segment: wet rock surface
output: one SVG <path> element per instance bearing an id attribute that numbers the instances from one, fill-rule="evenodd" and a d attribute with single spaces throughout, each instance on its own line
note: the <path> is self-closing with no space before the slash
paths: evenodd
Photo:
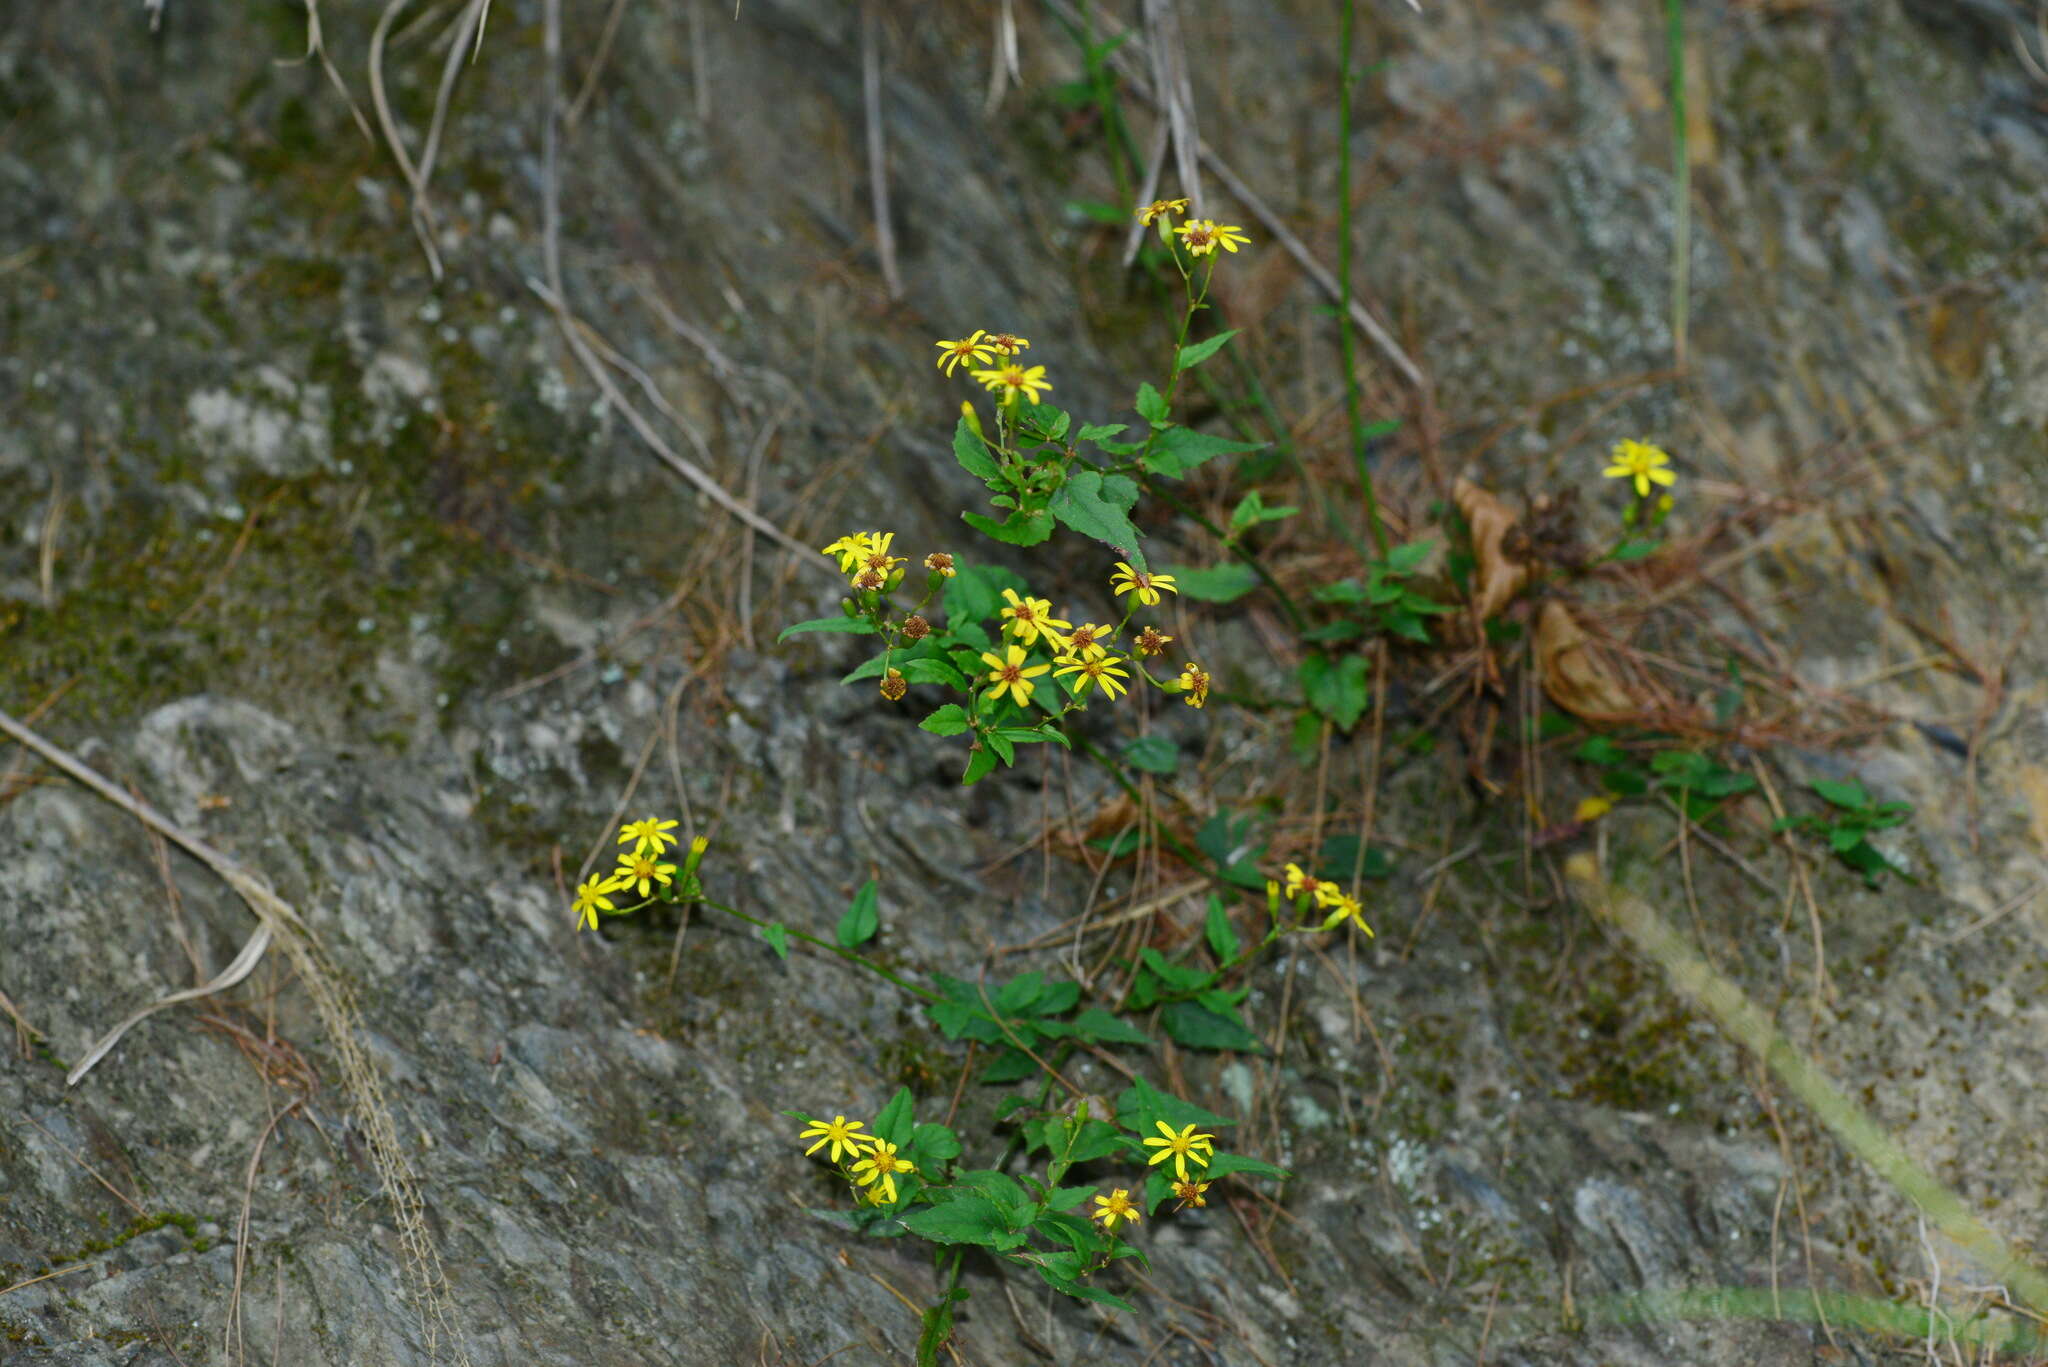
<path id="1" fill-rule="evenodd" d="M 544 300 L 541 9 L 502 1 L 451 105 L 427 222 L 444 274 L 430 275 L 391 156 L 368 145 L 305 48 L 300 9 L 170 3 L 161 29 L 17 6 L 0 28 L 0 703 L 224 851 L 298 909 L 352 992 L 427 1207 L 461 1349 L 473 1363 L 908 1362 L 930 1263 L 807 1214 L 838 1195 L 791 1147 L 784 1107 L 867 1114 L 901 1081 L 943 1111 L 961 1060 L 899 993 L 701 917 L 573 931 L 563 894 L 624 792 L 713 834 L 712 890 L 821 934 L 868 875 L 881 881 L 889 962 L 961 975 L 1066 921 L 1090 894 L 1078 865 L 1014 852 L 1049 816 L 1030 768 L 962 793 L 928 736 L 837 678 L 857 658 L 839 643 L 771 645 L 779 623 L 832 610 L 830 580 L 730 520 L 662 467 L 581 371 Z M 1618 815 L 1601 842 L 1613 876 L 1671 911 L 1914 1155 L 2012 1239 L 2047 1240 L 2041 881 L 2048 873 L 2048 713 L 2039 681 L 2048 354 L 2038 266 L 2048 95 L 2011 48 L 2014 4 L 1736 4 L 1693 13 L 1694 294 L 1687 379 L 1647 379 L 1670 366 L 1670 181 L 1661 30 L 1642 6 L 1560 0 L 1361 16 L 1376 74 L 1359 133 L 1361 285 L 1433 378 L 1442 460 L 1511 495 L 1553 487 L 1615 434 L 1661 433 L 1707 501 L 1762 491 L 1783 507 L 1723 577 L 1753 614 L 1703 600 L 1697 619 L 1895 717 L 1858 746 L 1779 755 L 1798 776 L 1851 776 L 1918 809 L 1893 850 L 1920 880 L 1872 892 L 1833 865 L 1812 870 L 1834 996 L 1815 999 L 1807 912 L 1757 820 L 1730 837 L 1772 888 L 1697 848 L 1682 879 L 1666 815 Z M 1424 756 L 1391 765 L 1376 833 L 1397 855 L 1371 947 L 1261 966 L 1246 1011 L 1279 1057 L 1174 1056 L 1169 1080 L 1246 1122 L 1239 1146 L 1296 1170 L 1279 1207 L 1254 1198 L 1146 1226 L 1154 1271 L 1114 1321 L 976 1264 L 957 1348 L 966 1363 L 1807 1363 L 1825 1337 L 1801 1324 L 1601 1318 L 1602 1299 L 1648 1289 L 1805 1286 L 1900 1298 L 1982 1277 L 1585 912 L 1524 875 L 1521 818 L 1477 797 L 1458 762 Z M 566 5 L 561 255 L 571 302 L 633 367 L 612 373 L 679 451 L 813 546 L 854 524 L 963 550 L 954 512 L 978 493 L 937 442 L 960 395 L 929 370 L 930 339 L 993 318 L 1032 337 L 1074 410 L 1109 415 L 1160 340 L 1075 198 L 1116 198 L 1094 128 L 1048 92 L 1080 75 L 1075 46 L 1043 11 L 1018 5 L 1023 83 L 985 114 L 991 16 L 974 7 L 880 7 L 903 301 L 888 301 L 870 238 L 855 7 L 749 0 L 742 10 L 626 7 L 586 98 L 607 7 Z M 0 1072 L 0 1355 L 18 1363 L 427 1362 L 399 1235 L 319 1016 L 277 953 L 231 994 L 152 1016 L 75 1088 L 64 1071 L 113 1020 L 223 968 L 256 928 L 248 908 L 208 870 L 10 747 L 0 816 L 0 990 L 36 1031 Z M 1332 20 L 1310 6 L 1230 3 L 1183 16 L 1207 138 L 1324 256 L 1333 256 Z M 1223 303 L 1273 355 L 1277 404 L 1329 415 L 1336 363 L 1326 334 L 1288 360 L 1316 298 L 1261 234 Z M 455 21 L 446 7 L 398 23 L 385 63 L 391 106 L 417 158 Z M 1245 620 L 1190 610 L 1229 680 L 1280 675 Z M 375 9 L 327 3 L 326 40 L 358 100 Z M 1285 766 L 1285 725 L 1212 707 L 1230 753 Z M 1364 743 L 1337 748 L 1331 773 L 1357 784 Z M 1056 596 L 1096 592 L 1078 553 Z M 995 1106 L 968 1088 L 965 1133 Z M 1387 478 L 1422 484 L 1398 447 Z M 1189 813 L 1217 801 L 1184 776 Z"/>

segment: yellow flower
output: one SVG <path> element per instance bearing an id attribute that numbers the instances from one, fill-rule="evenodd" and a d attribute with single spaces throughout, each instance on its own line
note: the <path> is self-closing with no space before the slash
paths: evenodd
<path id="1" fill-rule="evenodd" d="M 1031 344 L 1028 340 L 1006 332 L 990 334 L 986 339 L 986 344 L 999 355 L 1009 357 L 1017 355 L 1022 349 L 1028 348 Z"/>
<path id="2" fill-rule="evenodd" d="M 1219 246 L 1234 254 L 1250 238 L 1236 225 L 1219 225 L 1212 220 L 1191 220 L 1173 230 L 1180 236 L 1190 255 L 1197 257 L 1210 254 Z"/>
<path id="3" fill-rule="evenodd" d="M 1320 928 L 1326 932 L 1345 920 L 1350 920 L 1370 938 L 1377 938 L 1372 928 L 1364 919 L 1360 902 L 1347 895 L 1338 892 L 1328 904 L 1333 910 Z"/>
<path id="4" fill-rule="evenodd" d="M 1155 1167 L 1170 1157 L 1174 1159 L 1176 1179 L 1184 1182 L 1188 1180 L 1186 1166 L 1189 1159 L 1204 1167 L 1208 1166 L 1208 1155 L 1213 1153 L 1213 1136 L 1196 1133 L 1194 1124 L 1189 1124 L 1178 1133 L 1164 1121 L 1156 1121 L 1156 1127 L 1162 1137 L 1143 1139 L 1143 1145 L 1158 1149 L 1148 1161 Z"/>
<path id="5" fill-rule="evenodd" d="M 1573 821 L 1585 823 L 1596 821 L 1608 813 L 1614 807 L 1615 799 L 1613 795 L 1604 793 L 1597 796 L 1590 796 L 1581 800 L 1574 811 Z"/>
<path id="6" fill-rule="evenodd" d="M 1151 626 L 1147 626 L 1139 633 L 1135 643 L 1137 651 L 1141 656 L 1155 656 L 1162 653 L 1166 645 L 1175 639 L 1173 636 L 1161 633 Z"/>
<path id="7" fill-rule="evenodd" d="M 633 854 L 620 856 L 620 866 L 613 876 L 620 891 L 637 886 L 638 895 L 644 898 L 650 896 L 653 884 L 667 886 L 672 883 L 676 865 L 658 863 L 658 856 L 636 850 Z"/>
<path id="8" fill-rule="evenodd" d="M 1184 667 L 1178 680 L 1184 703 L 1199 710 L 1205 705 L 1211 684 L 1210 676 L 1195 663 L 1189 662 Z"/>
<path id="9" fill-rule="evenodd" d="M 1173 1191 L 1178 1203 L 1176 1209 L 1183 1210 L 1190 1206 L 1206 1207 L 1205 1193 L 1211 1183 L 1191 1181 L 1178 1181 L 1173 1184 Z"/>
<path id="10" fill-rule="evenodd" d="M 868 550 L 869 533 L 850 533 L 822 548 L 822 553 L 838 557 L 840 573 L 851 574 L 861 558 Z"/>
<path id="11" fill-rule="evenodd" d="M 1008 621 L 1004 629 L 1027 645 L 1043 639 L 1056 649 L 1065 650 L 1066 643 L 1063 633 L 1072 623 L 1051 616 L 1051 605 L 1049 600 L 1018 596 L 1014 589 L 1004 588 L 1001 593 L 1010 606 L 1002 609 L 1000 615 Z"/>
<path id="12" fill-rule="evenodd" d="M 1111 577 L 1115 595 L 1135 592 L 1138 601 L 1145 606 L 1156 606 L 1161 600 L 1161 590 L 1178 593 L 1173 575 L 1154 574 L 1136 570 L 1126 562 L 1116 562 L 1117 572 Z"/>
<path id="13" fill-rule="evenodd" d="M 1143 225 L 1150 226 L 1161 216 L 1185 211 L 1189 202 L 1185 197 L 1171 200 L 1156 200 L 1138 209 L 1135 215 Z"/>
<path id="14" fill-rule="evenodd" d="M 1119 681 L 1127 678 L 1127 673 L 1118 667 L 1122 662 L 1119 657 L 1105 655 L 1100 658 L 1084 659 L 1071 655 L 1058 656 L 1055 662 L 1064 667 L 1055 670 L 1054 678 L 1078 674 L 1074 691 L 1076 698 L 1083 697 L 1091 684 L 1098 686 L 1112 701 L 1128 689 L 1128 684 Z"/>
<path id="15" fill-rule="evenodd" d="M 1035 687 L 1029 680 L 1047 672 L 1051 666 L 1043 664 L 1025 668 L 1026 651 L 1022 646 L 1012 645 L 1007 648 L 1007 659 L 985 651 L 980 658 L 991 667 L 987 679 L 995 685 L 986 696 L 1000 702 L 1006 690 L 1020 708 L 1027 706 Z"/>
<path id="16" fill-rule="evenodd" d="M 1648 497 L 1652 484 L 1670 487 L 1675 481 L 1675 475 L 1668 468 L 1669 456 L 1657 447 L 1634 440 L 1623 440 L 1612 449 L 1612 464 L 1603 471 L 1604 477 L 1632 479 L 1638 497 Z"/>
<path id="17" fill-rule="evenodd" d="M 885 578 L 894 566 L 904 563 L 904 558 L 889 556 L 888 552 L 894 533 L 869 533 L 867 544 L 858 561 L 862 574 L 859 579 L 864 579 L 869 575 L 876 575 Z"/>
<path id="18" fill-rule="evenodd" d="M 836 1164 L 845 1155 L 860 1156 L 869 1146 L 878 1142 L 873 1136 L 856 1132 L 864 1129 L 864 1122 L 850 1121 L 842 1115 L 835 1115 L 832 1121 L 812 1121 L 811 1126 L 800 1134 L 799 1141 L 816 1140 L 805 1151 L 806 1156 L 828 1146 L 828 1159 Z"/>
<path id="19" fill-rule="evenodd" d="M 632 841 L 638 851 L 660 855 L 668 845 L 676 844 L 676 838 L 666 832 L 678 825 L 676 820 L 661 821 L 650 817 L 640 821 L 630 823 L 623 828 L 618 838 L 618 843 L 623 844 Z"/>
<path id="20" fill-rule="evenodd" d="M 579 885 L 573 908 L 578 915 L 580 929 L 595 929 L 598 923 L 598 911 L 613 912 L 617 909 L 607 894 L 620 890 L 618 885 L 610 876 L 602 879 L 592 877 Z"/>
<path id="21" fill-rule="evenodd" d="M 1047 369 L 1043 366 L 1024 367 L 1015 363 L 996 369 L 973 370 L 973 377 L 993 393 L 1000 393 L 1005 404 L 1015 402 L 1020 396 L 1030 403 L 1039 404 L 1041 391 L 1049 391 L 1052 386 L 1044 378 Z"/>
<path id="22" fill-rule="evenodd" d="M 956 576 L 957 570 L 952 555 L 942 552 L 933 552 L 925 557 L 922 563 L 927 570 L 949 579 Z"/>
<path id="23" fill-rule="evenodd" d="M 1064 653 L 1082 659 L 1100 659 L 1109 652 L 1101 642 L 1113 636 L 1114 629 L 1106 625 L 1084 624 L 1075 628 L 1067 635 Z"/>
<path id="24" fill-rule="evenodd" d="M 1099 1196 L 1094 1197 L 1095 1210 L 1090 1213 L 1092 1218 L 1100 1222 L 1106 1231 L 1113 1232 L 1119 1221 L 1138 1222 L 1141 1216 L 1127 1189 L 1114 1189 L 1108 1197 Z"/>
<path id="25" fill-rule="evenodd" d="M 853 1164 L 851 1169 L 855 1182 L 862 1186 L 876 1185 L 878 1191 L 884 1193 L 887 1203 L 894 1203 L 897 1198 L 895 1175 L 899 1173 L 909 1174 L 915 1171 L 913 1164 L 897 1156 L 897 1146 L 877 1138 L 867 1156 Z"/>
<path id="26" fill-rule="evenodd" d="M 1296 864 L 1290 863 L 1285 866 L 1284 890 L 1287 896 L 1293 898 L 1305 895 L 1310 896 L 1318 908 L 1333 905 L 1333 900 L 1342 895 L 1334 882 L 1318 879 L 1304 872 Z"/>
<path id="27" fill-rule="evenodd" d="M 985 338 L 983 330 L 977 329 L 971 336 L 957 341 L 941 340 L 934 344 L 943 351 L 937 363 L 949 377 L 958 365 L 964 362 L 971 366 L 985 364 L 993 359 L 995 352 Z"/>

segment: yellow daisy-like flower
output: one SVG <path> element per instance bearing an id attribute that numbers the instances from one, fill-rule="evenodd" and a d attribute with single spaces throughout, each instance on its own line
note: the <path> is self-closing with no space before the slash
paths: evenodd
<path id="1" fill-rule="evenodd" d="M 1056 649 L 1064 650 L 1066 646 L 1065 630 L 1072 626 L 1068 620 L 1052 617 L 1050 600 L 1019 596 L 1013 589 L 1005 588 L 1001 593 L 1010 606 L 1002 609 L 1000 615 L 1007 621 L 1004 629 L 1028 645 L 1043 639 Z"/>
<path id="2" fill-rule="evenodd" d="M 1139 655 L 1149 657 L 1163 653 L 1165 646 L 1175 639 L 1172 635 L 1164 634 L 1150 625 L 1141 630 L 1135 642 L 1136 649 Z"/>
<path id="3" fill-rule="evenodd" d="M 1077 698 L 1083 697 L 1091 685 L 1098 686 L 1112 701 L 1128 689 L 1127 683 L 1119 682 L 1129 676 L 1118 666 L 1124 662 L 1117 657 L 1105 655 L 1099 658 L 1085 659 L 1070 655 L 1057 656 L 1056 663 L 1064 667 L 1055 670 L 1054 678 L 1077 674 L 1074 691 Z"/>
<path id="4" fill-rule="evenodd" d="M 950 378 L 957 366 L 964 362 L 971 366 L 985 364 L 994 359 L 995 351 L 985 339 L 985 331 L 978 329 L 968 337 L 957 341 L 941 340 L 934 344 L 943 352 L 936 363 Z"/>
<path id="5" fill-rule="evenodd" d="M 1199 1208 L 1206 1206 L 1206 1192 L 1211 1183 L 1192 1181 L 1178 1181 L 1173 1184 L 1173 1191 L 1177 1201 L 1176 1210 L 1183 1210 L 1191 1206 Z"/>
<path id="6" fill-rule="evenodd" d="M 1372 928 L 1364 919 L 1361 905 L 1357 900 L 1340 892 L 1329 904 L 1334 909 L 1320 928 L 1326 931 L 1332 929 L 1344 920 L 1350 920 L 1370 938 L 1377 938 Z"/>
<path id="7" fill-rule="evenodd" d="M 1180 236 L 1190 255 L 1198 257 L 1210 254 L 1219 246 L 1233 254 L 1250 239 L 1239 226 L 1233 225 L 1220 225 L 1211 220 L 1192 220 L 1175 228 L 1175 233 Z"/>
<path id="8" fill-rule="evenodd" d="M 885 578 L 895 566 L 904 563 L 904 558 L 889 556 L 888 551 L 893 539 L 893 533 L 868 533 L 868 544 L 858 560 L 862 579 L 871 574 Z"/>
<path id="9" fill-rule="evenodd" d="M 816 1140 L 805 1151 L 806 1156 L 828 1147 L 828 1160 L 837 1163 L 845 1156 L 858 1157 L 879 1141 L 872 1135 L 856 1133 L 864 1128 L 864 1122 L 850 1121 L 842 1115 L 835 1115 L 832 1121 L 815 1121 L 799 1135 L 799 1141 Z"/>
<path id="10" fill-rule="evenodd" d="M 853 1164 L 851 1170 L 855 1182 L 862 1186 L 872 1186 L 884 1194 L 889 1204 L 897 1200 L 896 1175 L 915 1172 L 914 1165 L 897 1156 L 897 1146 L 878 1138 L 873 1141 L 873 1148 L 866 1156 Z"/>
<path id="11" fill-rule="evenodd" d="M 856 566 L 867 551 L 870 538 L 869 533 L 849 533 L 822 548 L 822 554 L 838 557 L 840 573 L 852 574 Z"/>
<path id="12" fill-rule="evenodd" d="M 672 883 L 676 865 L 659 863 L 657 855 L 636 850 L 633 854 L 620 856 L 620 866 L 613 876 L 620 891 L 637 887 L 638 895 L 644 898 L 651 895 L 651 888 L 656 884 L 667 886 Z"/>
<path id="13" fill-rule="evenodd" d="M 987 679 L 994 685 L 986 696 L 1000 702 L 1006 691 L 1020 707 L 1027 707 L 1035 686 L 1030 680 L 1048 672 L 1050 666 L 1045 663 L 1025 668 L 1026 651 L 1023 646 L 1012 645 L 1007 648 L 1007 659 L 985 651 L 981 656 L 982 661 L 991 667 Z"/>
<path id="14" fill-rule="evenodd" d="M 1084 624 L 1073 628 L 1067 635 L 1064 653 L 1080 659 L 1099 659 L 1108 653 L 1102 642 L 1114 636 L 1114 629 L 1106 625 Z"/>
<path id="15" fill-rule="evenodd" d="M 1632 479 L 1638 497 L 1648 497 L 1652 485 L 1669 486 L 1675 483 L 1675 474 L 1667 468 L 1670 458 L 1664 451 L 1652 445 L 1634 440 L 1625 440 L 1616 444 L 1611 455 L 1612 463 L 1603 472 L 1604 477 Z"/>
<path id="16" fill-rule="evenodd" d="M 1189 662 L 1184 667 L 1178 681 L 1183 700 L 1187 705 L 1199 709 L 1204 707 L 1210 690 L 1211 677 L 1195 663 Z"/>
<path id="17" fill-rule="evenodd" d="M 1575 822 L 1588 823 L 1598 820 L 1612 810 L 1616 800 L 1614 795 L 1604 793 L 1599 795 L 1586 797 L 1577 804 L 1573 818 Z"/>
<path id="18" fill-rule="evenodd" d="M 1178 594 L 1174 576 L 1137 571 L 1126 562 L 1116 562 L 1117 572 L 1111 577 L 1115 595 L 1134 593 L 1143 606 L 1156 606 L 1161 600 L 1161 590 Z"/>
<path id="19" fill-rule="evenodd" d="M 1305 895 L 1310 896 L 1318 907 L 1329 907 L 1341 893 L 1335 883 L 1325 880 L 1320 880 L 1306 873 L 1295 864 L 1290 863 L 1285 866 L 1284 890 L 1289 899 Z"/>
<path id="20" fill-rule="evenodd" d="M 1118 1188 L 1106 1197 L 1097 1195 L 1094 1199 L 1095 1210 L 1090 1213 L 1092 1218 L 1100 1222 L 1106 1231 L 1113 1232 L 1120 1220 L 1135 1224 L 1142 1218 L 1127 1189 Z"/>
<path id="21" fill-rule="evenodd" d="M 986 344 L 999 355 L 1011 358 L 1031 345 L 1029 340 L 1007 332 L 991 333 L 986 339 Z"/>
<path id="22" fill-rule="evenodd" d="M 1208 1157 L 1214 1150 L 1213 1135 L 1197 1134 L 1193 1123 L 1177 1132 L 1163 1120 L 1155 1122 L 1161 1137 L 1147 1138 L 1142 1141 L 1144 1146 L 1158 1149 L 1148 1161 L 1155 1167 L 1169 1158 L 1174 1159 L 1176 1179 L 1183 1182 L 1189 1181 L 1186 1166 L 1190 1160 L 1203 1167 L 1208 1166 Z"/>
<path id="23" fill-rule="evenodd" d="M 1047 369 L 1042 365 L 1026 368 L 1016 363 L 998 368 L 972 371 L 973 378 L 982 383 L 990 392 L 999 394 L 1003 403 L 1014 403 L 1020 397 L 1033 404 L 1039 404 L 1041 392 L 1049 391 L 1052 386 L 1044 377 Z"/>
<path id="24" fill-rule="evenodd" d="M 617 909 L 608 894 L 619 890 L 619 886 L 610 876 L 601 879 L 594 877 L 586 880 L 579 885 L 573 908 L 578 916 L 580 929 L 595 929 L 598 923 L 598 911 L 613 912 Z"/>
<path id="25" fill-rule="evenodd" d="M 618 836 L 618 844 L 634 843 L 637 850 L 658 855 L 671 845 L 677 843 L 675 837 L 666 833 L 680 824 L 675 820 L 660 821 L 652 816 L 643 820 L 627 824 Z"/>
<path id="26" fill-rule="evenodd" d="M 1185 197 L 1171 200 L 1156 200 L 1136 210 L 1135 215 L 1143 225 L 1150 226 L 1161 216 L 1185 211 L 1189 202 Z"/>

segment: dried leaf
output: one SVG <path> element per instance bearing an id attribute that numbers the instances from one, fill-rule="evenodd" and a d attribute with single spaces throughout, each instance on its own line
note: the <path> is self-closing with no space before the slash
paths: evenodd
<path id="1" fill-rule="evenodd" d="M 1543 689 L 1557 706 L 1587 722 L 1614 724 L 1640 720 L 1644 711 L 1601 653 L 1590 636 L 1561 601 L 1546 602 L 1540 613 L 1535 636 L 1535 648 Z"/>
<path id="2" fill-rule="evenodd" d="M 1498 614 L 1529 583 L 1530 567 L 1508 557 L 1503 544 L 1516 522 L 1515 517 L 1492 493 L 1461 477 L 1453 487 L 1453 500 L 1470 528 L 1477 567 L 1473 607 L 1478 621 L 1483 622 Z"/>

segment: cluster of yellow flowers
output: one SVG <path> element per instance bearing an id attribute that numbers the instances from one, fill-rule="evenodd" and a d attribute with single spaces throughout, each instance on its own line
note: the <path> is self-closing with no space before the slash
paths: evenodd
<path id="1" fill-rule="evenodd" d="M 894 1204 L 898 1198 L 896 1176 L 913 1174 L 916 1168 L 910 1161 L 901 1157 L 897 1146 L 872 1134 L 859 1133 L 866 1127 L 864 1123 L 836 1114 L 832 1121 L 815 1121 L 799 1135 L 799 1140 L 815 1140 L 805 1152 L 808 1156 L 825 1147 L 829 1161 L 839 1165 L 847 1177 L 862 1189 L 861 1198 L 875 1205 Z"/>
<path id="2" fill-rule="evenodd" d="M 618 866 L 607 875 L 590 877 L 579 884 L 573 905 L 580 929 L 596 929 L 599 912 L 618 913 L 611 894 L 632 891 L 645 900 L 652 896 L 656 887 L 672 887 L 679 873 L 676 864 L 661 862 L 665 850 L 679 842 L 670 832 L 679 822 L 648 817 L 625 825 L 618 838 L 620 845 L 630 843 L 633 848 L 618 855 Z M 708 847 L 708 839 L 699 836 L 692 841 L 681 874 L 687 884 Z"/>
<path id="3" fill-rule="evenodd" d="M 1284 880 L 1268 883 L 1269 895 L 1277 896 L 1283 891 L 1288 898 L 1309 897 L 1312 906 L 1330 913 L 1321 928 L 1328 931 L 1347 918 L 1371 938 L 1376 934 L 1364 918 L 1361 903 L 1342 891 L 1335 881 L 1314 878 L 1292 862 L 1285 865 Z"/>
<path id="4" fill-rule="evenodd" d="M 1008 605 L 1000 610 L 1004 633 L 1017 639 L 997 652 L 983 652 L 980 659 L 989 667 L 987 696 L 1000 701 L 1006 694 L 1021 707 L 1027 706 L 1036 687 L 1032 680 L 1051 671 L 1055 679 L 1072 676 L 1077 699 L 1093 686 L 1113 700 L 1128 691 L 1130 657 L 1110 653 L 1122 627 L 1085 622 L 1077 626 L 1070 620 L 1054 616 L 1051 601 L 1020 594 L 1006 587 L 1001 593 Z M 1158 606 L 1164 593 L 1179 593 L 1172 575 L 1143 572 L 1120 560 L 1111 579 L 1113 596 L 1131 595 L 1131 605 Z M 1206 703 L 1210 680 L 1197 664 L 1189 663 L 1176 683 L 1168 687 L 1197 709 Z M 1140 658 L 1160 654 L 1174 638 L 1148 625 L 1138 632 L 1131 647 Z M 1050 663 L 1028 664 L 1027 648 L 1042 643 L 1053 655 Z"/>
<path id="5" fill-rule="evenodd" d="M 1191 257 L 1210 256 L 1219 246 L 1233 255 L 1250 239 L 1238 225 L 1220 225 L 1211 219 L 1191 219 L 1171 229 L 1180 239 Z M 1185 211 L 1189 202 L 1184 198 L 1169 200 L 1156 200 L 1138 209 L 1135 215 L 1143 225 L 1150 226 L 1160 220 Z"/>
<path id="6" fill-rule="evenodd" d="M 886 587 L 896 566 L 905 563 L 905 558 L 889 554 L 894 532 L 855 532 L 843 536 L 822 548 L 822 553 L 838 558 L 840 572 L 847 575 L 851 586 L 862 589 L 880 590 Z M 952 556 L 943 552 L 933 552 L 925 557 L 922 563 L 927 570 L 944 578 L 952 578 L 956 572 Z"/>
<path id="7" fill-rule="evenodd" d="M 1041 394 L 1051 389 L 1044 366 L 1025 366 L 1015 359 L 1022 350 L 1030 346 L 1029 340 L 1007 332 L 990 333 L 977 328 L 972 334 L 957 340 L 939 340 L 935 344 L 942 352 L 936 364 L 950 377 L 961 363 L 969 364 L 971 376 L 1004 403 L 1014 403 L 1020 398 L 1034 404 L 1041 402 Z M 999 357 L 1003 363 L 993 366 Z"/>

